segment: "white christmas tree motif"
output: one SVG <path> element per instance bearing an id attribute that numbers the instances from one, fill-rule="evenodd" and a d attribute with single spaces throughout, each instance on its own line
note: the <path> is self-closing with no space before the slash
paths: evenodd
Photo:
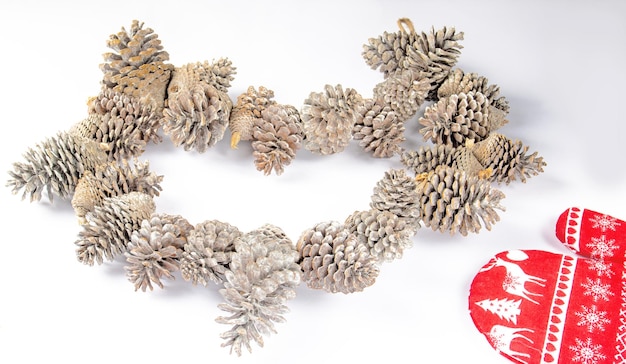
<path id="1" fill-rule="evenodd" d="M 610 279 L 614 274 L 612 267 L 612 263 L 601 260 L 592 259 L 587 261 L 588 267 L 590 270 L 595 271 L 598 277 L 602 277 L 605 276 Z"/>
<path id="2" fill-rule="evenodd" d="M 505 299 L 486 299 L 482 301 L 476 303 L 477 305 L 485 310 L 497 315 L 500 318 L 506 320 L 515 324 L 517 324 L 517 318 L 521 312 L 520 307 L 521 299 L 516 301 L 503 298 Z"/>
<path id="3" fill-rule="evenodd" d="M 586 244 L 586 247 L 592 250 L 591 254 L 593 258 L 602 259 L 614 256 L 614 251 L 618 248 L 615 244 L 615 239 L 606 240 L 606 236 L 604 234 L 598 238 L 593 236 L 590 243 Z"/>
<path id="4" fill-rule="evenodd" d="M 575 337 L 576 344 L 569 347 L 574 353 L 574 357 L 573 358 L 574 362 L 578 362 L 584 364 L 597 364 L 606 359 L 606 356 L 602 352 L 602 345 L 594 345 L 589 337 L 585 342 Z"/>
<path id="5" fill-rule="evenodd" d="M 610 324 L 610 320 L 606 318 L 607 312 L 605 311 L 598 311 L 596 306 L 593 305 L 589 308 L 583 305 L 582 307 L 582 311 L 575 312 L 575 315 L 580 319 L 577 324 L 577 326 L 585 326 L 588 332 L 592 333 L 596 330 L 601 331 L 605 331 L 605 326 Z"/>
<path id="6" fill-rule="evenodd" d="M 606 232 L 608 230 L 616 231 L 616 227 L 621 225 L 617 220 L 617 219 L 612 217 L 608 215 L 601 214 L 597 214 L 593 216 L 595 217 L 588 219 L 593 223 L 592 228 L 599 228 L 602 232 Z"/>
<path id="7" fill-rule="evenodd" d="M 584 296 L 593 296 L 594 303 L 601 299 L 605 301 L 609 301 L 609 296 L 614 296 L 614 293 L 610 291 L 610 284 L 602 284 L 600 277 L 594 281 L 590 278 L 586 278 L 587 282 L 581 285 L 585 288 Z"/>

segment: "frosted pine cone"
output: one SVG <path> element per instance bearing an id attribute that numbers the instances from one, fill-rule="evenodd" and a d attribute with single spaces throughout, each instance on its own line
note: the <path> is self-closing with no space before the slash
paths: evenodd
<path id="1" fill-rule="evenodd" d="M 183 218 L 176 215 L 153 214 L 151 217 L 142 221 L 139 229 L 132 232 L 128 250 L 125 254 L 128 264 L 125 268 L 129 281 L 134 284 L 135 290 L 140 289 L 145 292 L 147 288 L 153 291 L 153 283 L 163 288 L 162 278 L 174 279 L 173 273 L 179 269 L 179 259 L 186 240 L 186 234 L 193 227 Z"/>
<path id="2" fill-rule="evenodd" d="M 205 78 L 215 87 L 226 94 L 231 86 L 230 82 L 234 80 L 234 76 L 236 73 L 236 67 L 233 66 L 232 61 L 227 58 L 221 58 L 212 62 L 213 63 L 204 62 L 203 67 L 206 72 Z"/>
<path id="3" fill-rule="evenodd" d="M 489 106 L 489 101 L 479 92 L 471 92 L 467 94 L 455 94 L 440 100 L 435 104 L 428 107 L 425 111 L 424 116 L 419 119 L 419 123 L 423 126 L 420 131 L 426 141 L 430 139 L 434 144 L 450 144 L 454 146 L 464 145 L 468 140 L 476 142 L 483 140 L 493 129 L 488 120 Z"/>
<path id="4" fill-rule="evenodd" d="M 101 145 L 92 140 L 81 137 L 72 133 L 63 131 L 52 137 L 46 139 L 33 148 L 29 148 L 24 155 L 25 162 L 18 162 L 13 164 L 13 170 L 8 172 L 11 177 L 7 182 L 7 186 L 12 188 L 12 192 L 16 194 L 23 189 L 22 199 L 30 195 L 30 201 L 40 201 L 44 189 L 52 203 L 54 194 L 64 199 L 70 197 L 74 191 L 79 180 L 85 171 L 94 171 L 98 165 L 106 163 L 107 155 Z"/>
<path id="5" fill-rule="evenodd" d="M 104 74 L 102 82 L 103 89 L 111 89 L 135 97 L 154 111 L 158 113 L 162 109 L 165 96 L 165 92 L 173 66 L 163 63 L 169 60 L 169 54 L 165 52 L 157 35 L 149 28 L 143 28 L 143 24 L 134 19 L 129 30 L 123 29 L 119 32 L 110 36 L 106 45 L 114 51 L 103 55 L 105 62 L 99 66 Z"/>
<path id="6" fill-rule="evenodd" d="M 376 256 L 370 255 L 368 246 L 360 243 L 356 236 L 349 231 L 343 224 L 335 221 L 316 224 L 312 229 L 305 230 L 299 240 L 296 247 L 300 256 L 299 263 L 304 274 L 303 278 L 309 288 L 322 289 L 332 293 L 340 292 L 346 294 L 360 291 L 374 284 L 379 272 Z"/>
<path id="7" fill-rule="evenodd" d="M 419 222 L 420 211 L 419 200 L 419 196 L 416 191 L 416 184 L 414 178 L 407 176 L 404 169 L 396 170 L 392 169 L 385 172 L 384 177 L 376 184 L 373 194 L 371 198 L 370 207 L 378 211 L 388 211 L 404 221 L 406 228 L 414 232 L 420 227 Z"/>
<path id="8" fill-rule="evenodd" d="M 80 223 L 82 224 L 86 223 L 85 216 L 87 213 L 93 210 L 94 206 L 102 204 L 105 198 L 114 196 L 118 196 L 135 191 L 145 193 L 151 196 L 158 196 L 162 189 L 160 185 L 164 176 L 159 176 L 149 170 L 149 162 L 137 162 L 130 164 L 126 159 L 119 162 L 110 162 L 104 165 L 98 166 L 95 171 L 86 171 L 80 179 L 77 185 L 71 202 Z"/>
<path id="9" fill-rule="evenodd" d="M 249 86 L 246 92 L 238 96 L 237 102 L 233 108 L 230 118 L 229 125 L 232 134 L 231 141 L 231 147 L 236 149 L 240 140 L 250 140 L 252 136 L 254 125 L 262 116 L 263 110 L 272 105 L 276 105 L 276 101 L 273 100 L 274 92 L 264 86 L 260 86 L 258 92 L 253 86 Z"/>
<path id="10" fill-rule="evenodd" d="M 77 247 L 77 256 L 79 261 L 88 265 L 101 264 L 104 259 L 113 260 L 115 256 L 126 252 L 130 241 L 132 232 L 139 229 L 142 221 L 149 218 L 155 210 L 155 205 L 151 196 L 140 192 L 132 192 L 124 195 L 106 198 L 101 205 L 95 206 L 93 212 L 87 214 L 88 224 L 85 224 L 79 234 L 79 238 L 75 243 Z"/>
<path id="11" fill-rule="evenodd" d="M 501 134 L 496 133 L 492 133 L 489 137 L 470 148 L 470 149 L 477 159 L 484 167 L 492 170 L 491 180 L 499 183 L 503 182 L 507 184 L 519 178 L 522 182 L 526 182 L 526 178 L 537 175 L 541 172 L 546 164 L 542 157 L 538 156 L 537 152 L 528 155 L 528 146 L 524 146 L 520 140 L 513 141 Z"/>
<path id="12" fill-rule="evenodd" d="M 391 74 L 382 82 L 375 86 L 373 93 L 377 103 L 381 102 L 385 105 L 388 105 L 396 114 L 400 121 L 405 121 L 413 117 L 417 112 L 423 103 L 430 89 L 430 82 L 427 78 L 423 78 L 420 72 L 413 69 L 401 69 Z"/>
<path id="13" fill-rule="evenodd" d="M 360 104 L 364 102 L 361 96 L 354 90 L 349 88 L 344 91 L 341 85 L 334 86 L 326 85 L 323 93 L 312 92 L 304 102 L 302 109 L 301 116 L 304 125 L 305 141 L 304 147 L 313 153 L 325 155 L 343 151 L 348 144 L 352 136 L 352 129 L 359 117 Z"/>
<path id="14" fill-rule="evenodd" d="M 473 176 L 468 176 L 465 172 L 446 166 L 438 168 L 431 172 L 418 176 L 417 191 L 420 196 L 421 214 L 423 225 L 435 231 L 448 232 L 452 234 L 459 232 L 464 236 L 470 233 L 478 233 L 483 224 L 487 230 L 491 230 L 491 225 L 500 220 L 495 209 L 504 210 L 499 202 L 505 197 L 501 191 L 491 188 L 489 181 Z"/>
<path id="15" fill-rule="evenodd" d="M 255 163 L 257 170 L 263 171 L 265 175 L 268 175 L 274 170 L 278 176 L 284 172 L 284 166 L 289 165 L 295 156 L 297 151 L 301 146 L 304 135 L 302 129 L 302 125 L 298 111 L 293 106 L 273 105 L 263 110 L 261 119 L 256 119 L 257 121 L 254 126 L 252 147 L 254 150 Z"/>
<path id="16" fill-rule="evenodd" d="M 370 255 L 375 257 L 380 262 L 388 262 L 402 257 L 404 250 L 412 246 L 411 236 L 415 234 L 415 226 L 407 224 L 405 219 L 400 218 L 389 211 L 380 211 L 375 209 L 371 209 L 367 211 L 357 211 L 347 218 L 345 224 L 347 230 L 356 237 L 360 244 L 365 245 L 369 248 Z"/>
<path id="17" fill-rule="evenodd" d="M 190 281 L 195 285 L 200 284 L 207 286 L 211 280 L 215 283 L 222 283 L 224 279 L 224 275 L 230 264 L 231 256 L 235 249 L 234 243 L 237 238 L 241 237 L 242 233 L 235 227 L 229 224 L 215 220 L 210 220 L 196 225 L 187 235 L 187 243 L 185 244 L 180 263 L 180 267 L 182 276 L 185 280 Z"/>
<path id="18" fill-rule="evenodd" d="M 285 302 L 295 297 L 295 290 L 300 283 L 302 271 L 296 262 L 298 255 L 291 242 L 280 228 L 270 225 L 266 225 L 261 228 L 248 233 L 237 239 L 229 270 L 225 274 L 224 289 L 219 290 L 227 302 L 218 307 L 231 315 L 227 317 L 217 317 L 216 322 L 233 326 L 221 335 L 225 341 L 222 346 L 229 347 L 240 356 L 242 345 L 251 351 L 250 341 L 254 341 L 263 347 L 263 336 L 276 332 L 274 323 L 286 321 L 283 314 L 289 311 Z"/>
<path id="19" fill-rule="evenodd" d="M 391 74 L 401 69 L 412 68 L 425 70 L 428 66 L 429 60 L 428 56 L 420 51 L 415 50 L 419 36 L 415 31 L 412 23 L 409 19 L 403 18 L 398 20 L 398 24 L 400 31 L 394 33 L 386 32 L 379 36 L 368 40 L 368 44 L 364 45 L 362 55 L 369 66 L 373 69 L 379 68 L 386 78 Z M 406 25 L 409 29 L 404 29 Z"/>
<path id="20" fill-rule="evenodd" d="M 500 110 L 505 116 L 509 111 L 508 102 L 504 96 L 500 97 L 500 90 L 499 86 L 489 84 L 488 79 L 475 73 L 466 73 L 461 69 L 457 68 L 452 70 L 446 79 L 437 90 L 437 94 L 438 98 L 442 98 L 461 93 L 478 92 L 482 93 L 486 98 L 490 100 L 490 105 Z"/>
<path id="21" fill-rule="evenodd" d="M 405 130 L 403 121 L 399 119 L 389 106 L 384 106 L 380 103 L 375 103 L 364 116 L 361 121 L 354 126 L 353 131 L 353 139 L 360 140 L 359 144 L 366 152 L 373 152 L 373 156 L 379 158 L 389 158 L 401 151 L 401 145 L 406 139 L 404 134 Z"/>
<path id="22" fill-rule="evenodd" d="M 492 171 L 481 164 L 472 151 L 467 145 L 455 147 L 451 145 L 437 145 L 430 147 L 421 147 L 416 151 L 410 151 L 404 152 L 401 156 L 401 161 L 405 166 L 413 171 L 416 175 L 434 170 L 439 166 L 448 166 L 463 171 L 469 176 L 477 176 L 480 178 L 491 178 Z M 473 141 L 465 144 L 473 145 Z"/>
<path id="23" fill-rule="evenodd" d="M 213 85 L 214 81 L 209 78 L 210 70 L 205 69 L 209 65 L 198 63 L 191 63 L 174 69 L 171 82 L 168 87 L 168 98 L 164 112 L 163 125 L 164 132 L 169 135 L 175 146 L 183 145 L 185 150 L 195 149 L 199 152 L 205 152 L 207 148 L 212 146 L 218 141 L 222 139 L 229 120 L 232 107 L 232 102 L 228 94 Z"/>

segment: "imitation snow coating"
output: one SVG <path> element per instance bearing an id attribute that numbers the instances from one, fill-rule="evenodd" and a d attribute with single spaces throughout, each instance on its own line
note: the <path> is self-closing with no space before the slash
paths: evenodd
<path id="1" fill-rule="evenodd" d="M 138 291 L 152 290 L 179 270 L 184 280 L 198 286 L 218 285 L 225 302 L 218 307 L 228 314 L 216 320 L 231 327 L 222 334 L 224 346 L 239 355 L 253 343 L 263 346 L 264 336 L 276 331 L 275 323 L 283 322 L 288 300 L 295 298 L 296 287 L 303 283 L 310 288 L 347 294 L 362 291 L 376 282 L 382 263 L 400 259 L 421 226 L 452 234 L 477 233 L 498 221 L 504 194 L 493 185 L 526 179 L 542 172 L 546 162 L 521 143 L 494 132 L 507 122 L 508 103 L 496 85 L 490 85 L 485 77 L 455 69 L 464 34 L 450 27 L 417 33 L 409 19 L 398 20 L 400 30 L 369 39 L 362 52 L 366 64 L 382 72 L 382 81 L 372 87 L 372 98 L 338 83 L 310 93 L 300 108 L 274 101 L 274 91 L 264 86 L 251 86 L 233 102 L 228 92 L 237 69 L 228 58 L 173 66 L 157 34 L 138 20 L 108 38 L 100 93 L 89 100 L 87 117 L 26 151 L 23 162 L 14 163 L 7 186 L 31 201 L 39 201 L 45 196 L 70 200 L 80 224 L 76 251 L 79 262 L 92 266 L 125 256 L 127 277 Z M 160 195 L 163 176 L 150 171 L 148 162 L 139 159 L 149 145 L 163 142 L 159 131 L 184 150 L 202 153 L 220 142 L 228 128 L 231 133 L 231 148 L 245 141 L 252 145 L 255 169 L 266 175 L 281 175 L 302 149 L 321 157 L 343 151 L 353 139 L 373 158 L 400 158 L 406 168 L 388 170 L 373 189 L 369 209 L 354 212 L 343 221 L 314 222 L 293 242 L 280 227 L 267 223 L 247 233 L 217 219 L 192 224 L 183 216 L 162 212 L 153 199 Z M 420 134 L 428 145 L 417 151 L 404 150 L 406 123 L 419 116 Z M 514 307 L 516 302 L 501 301 Z"/>

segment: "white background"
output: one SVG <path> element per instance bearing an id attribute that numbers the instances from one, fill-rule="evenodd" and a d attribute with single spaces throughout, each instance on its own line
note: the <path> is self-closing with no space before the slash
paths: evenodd
<path id="1" fill-rule="evenodd" d="M 513 139 L 519 139 L 547 160 L 545 172 L 523 183 L 495 186 L 506 194 L 501 220 L 490 230 L 462 238 L 421 228 L 403 259 L 383 265 L 375 285 L 353 295 L 333 294 L 300 287 L 277 334 L 266 337 L 264 348 L 256 346 L 239 358 L 220 346 L 219 334 L 229 328 L 215 322 L 221 297 L 216 287 L 195 287 L 180 277 L 151 292 L 136 292 L 125 276 L 123 259 L 91 268 L 76 261 L 74 245 L 79 229 L 68 201 L 28 203 L 3 186 L 0 195 L 2 213 L 0 281 L 0 363 L 62 362 L 67 363 L 250 363 L 356 363 L 360 362 L 507 363 L 474 327 L 467 310 L 468 288 L 475 273 L 492 255 L 507 249 L 536 249 L 567 253 L 554 236 L 555 218 L 570 205 L 584 207 L 625 219 L 626 170 L 624 161 L 626 57 L 626 2 L 612 1 L 331 1 L 292 2 L 162 1 L 50 2 L 23 1 L 16 5 L 0 4 L 0 108 L 1 112 L 0 169 L 8 171 L 33 146 L 85 117 L 87 97 L 98 94 L 106 39 L 138 18 L 157 32 L 173 65 L 229 57 L 238 69 L 229 94 L 233 100 L 251 85 L 273 88 L 277 102 L 300 107 L 310 92 L 321 92 L 325 84 L 354 88 L 367 98 L 383 74 L 368 67 L 361 56 L 362 44 L 386 31 L 397 31 L 396 19 L 408 16 L 420 32 L 449 25 L 466 34 L 458 66 L 468 72 L 477 72 L 499 86 L 510 103 L 509 123 L 499 131 Z M 248 231 L 269 222 L 281 227 L 295 242 L 303 230 L 328 219 L 342 221 L 355 210 L 367 209 L 373 187 L 387 169 L 401 167 L 398 158 L 380 160 L 369 157 L 353 142 L 346 152 L 321 158 L 302 149 L 282 176 L 265 176 L 254 168 L 250 145 L 244 142 L 238 150 L 230 150 L 226 139 L 204 154 L 182 151 L 166 137 L 163 143 L 149 146 L 141 160 L 149 160 L 151 169 L 164 176 L 162 195 L 156 199 L 158 212 L 184 215 L 193 224 L 216 218 Z M 407 123 L 407 149 L 424 145 L 416 117 Z"/>

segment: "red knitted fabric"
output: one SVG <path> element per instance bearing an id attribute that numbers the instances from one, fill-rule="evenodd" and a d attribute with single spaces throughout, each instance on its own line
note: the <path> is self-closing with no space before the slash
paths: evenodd
<path id="1" fill-rule="evenodd" d="M 516 363 L 578 363 L 589 364 L 612 363 L 626 363 L 626 285 L 624 264 L 593 259 L 579 258 L 537 250 L 521 251 L 500 252 L 486 264 L 475 277 L 471 285 L 469 300 L 470 314 L 478 330 L 485 335 L 490 344 L 502 355 Z"/>

